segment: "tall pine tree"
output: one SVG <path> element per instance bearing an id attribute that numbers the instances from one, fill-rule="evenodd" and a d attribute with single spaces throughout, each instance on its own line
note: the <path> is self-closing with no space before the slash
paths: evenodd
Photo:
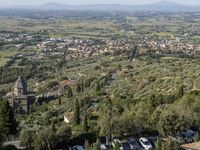
<path id="1" fill-rule="evenodd" d="M 77 100 L 75 101 L 74 112 L 74 119 L 73 117 L 74 121 L 73 119 L 75 125 L 79 125 L 80 123 L 80 110 L 79 101 Z"/>
<path id="2" fill-rule="evenodd" d="M 96 85 L 96 92 L 100 92 L 101 88 L 99 81 L 98 81 Z"/>
<path id="3" fill-rule="evenodd" d="M 184 93 L 184 87 L 185 86 L 181 85 L 178 90 L 177 95 L 178 100 L 179 99 L 183 97 Z"/>
<path id="4" fill-rule="evenodd" d="M 17 126 L 13 111 L 9 104 L 10 103 L 6 100 L 4 100 L 0 102 L 0 129 L 3 135 L 7 137 L 10 135 L 15 135 L 17 131 L 16 128 Z"/>
<path id="5" fill-rule="evenodd" d="M 2 148 L 3 142 L 3 136 L 1 132 L 3 131 L 0 131 L 0 150 Z M 1 129 L 0 128 L 0 130 L 1 130 Z"/>
<path id="6" fill-rule="evenodd" d="M 82 84 L 78 83 L 76 89 L 77 94 L 78 93 L 81 92 L 82 88 L 81 90 L 81 85 Z"/>
<path id="7" fill-rule="evenodd" d="M 88 132 L 89 128 L 88 123 L 88 118 L 87 114 L 85 114 L 83 122 L 83 127 L 85 132 Z"/>
<path id="8" fill-rule="evenodd" d="M 62 103 L 62 101 L 60 97 L 58 100 L 58 105 L 61 105 Z"/>
<path id="9" fill-rule="evenodd" d="M 69 86 L 68 88 L 67 97 L 69 98 L 73 97 L 73 92 L 71 88 Z"/>

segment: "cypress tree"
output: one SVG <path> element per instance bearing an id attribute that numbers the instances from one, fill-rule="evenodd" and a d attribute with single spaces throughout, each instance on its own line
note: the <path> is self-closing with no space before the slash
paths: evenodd
<path id="1" fill-rule="evenodd" d="M 78 93 L 81 92 L 82 88 L 81 90 L 81 86 L 80 83 L 78 83 L 76 89 L 77 94 Z"/>
<path id="2" fill-rule="evenodd" d="M 85 132 L 88 132 L 89 128 L 88 124 L 88 120 L 87 113 L 84 117 L 83 123 L 83 127 Z"/>
<path id="3" fill-rule="evenodd" d="M 155 109 L 153 108 L 157 107 L 157 103 L 156 96 L 155 94 L 151 94 L 149 98 L 149 102 L 152 108 Z"/>
<path id="4" fill-rule="evenodd" d="M 84 81 L 82 79 L 81 84 L 81 92 L 84 92 Z"/>
<path id="5" fill-rule="evenodd" d="M 4 100 L 0 102 L 0 129 L 3 135 L 4 133 L 8 138 L 8 135 L 15 135 L 17 131 L 16 128 L 17 126 L 13 111 L 9 104 L 10 103 L 6 100 Z"/>
<path id="6" fill-rule="evenodd" d="M 4 139 L 3 134 L 1 128 L 0 130 L 0 150 L 2 148 Z"/>
<path id="7" fill-rule="evenodd" d="M 182 86 L 184 85 L 180 86 L 177 93 L 177 97 L 178 99 L 183 97 L 184 93 L 184 86 Z"/>
<path id="8" fill-rule="evenodd" d="M 96 87 L 96 92 L 99 92 L 101 90 L 100 83 L 98 81 Z"/>
<path id="9" fill-rule="evenodd" d="M 80 110 L 79 101 L 77 100 L 75 101 L 74 114 L 74 123 L 75 125 L 79 125 L 80 123 Z"/>
<path id="10" fill-rule="evenodd" d="M 67 97 L 69 98 L 73 97 L 73 92 L 71 88 L 70 87 L 68 88 Z"/>
<path id="11" fill-rule="evenodd" d="M 90 80 L 91 79 L 89 79 L 85 81 L 85 87 L 90 87 L 90 83 L 91 85 Z"/>
<path id="12" fill-rule="evenodd" d="M 62 101 L 60 97 L 58 100 L 58 105 L 61 105 L 62 103 Z"/>

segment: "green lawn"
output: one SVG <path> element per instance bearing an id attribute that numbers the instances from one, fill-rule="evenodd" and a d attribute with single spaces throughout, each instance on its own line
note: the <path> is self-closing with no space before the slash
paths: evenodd
<path id="1" fill-rule="evenodd" d="M 6 64 L 10 59 L 12 57 L 16 55 L 17 53 L 17 49 L 15 48 L 10 48 L 6 50 L 0 50 L 0 66 L 2 66 Z"/>

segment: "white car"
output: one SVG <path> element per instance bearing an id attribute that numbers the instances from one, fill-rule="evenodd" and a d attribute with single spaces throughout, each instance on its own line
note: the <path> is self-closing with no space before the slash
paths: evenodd
<path id="1" fill-rule="evenodd" d="M 74 145 L 72 149 L 75 150 L 84 150 L 83 146 L 79 145 L 75 145 L 75 147 Z"/>
<path id="2" fill-rule="evenodd" d="M 153 150 L 153 147 L 151 143 L 145 138 L 140 138 L 139 141 L 142 146 L 145 150 Z"/>
<path id="3" fill-rule="evenodd" d="M 106 150 L 107 149 L 105 144 L 101 144 L 100 147 L 101 150 Z"/>

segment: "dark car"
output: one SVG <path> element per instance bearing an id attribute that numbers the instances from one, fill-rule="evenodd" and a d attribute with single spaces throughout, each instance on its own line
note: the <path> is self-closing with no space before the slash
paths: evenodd
<path id="1" fill-rule="evenodd" d="M 129 140 L 129 144 L 131 148 L 131 150 L 139 150 L 140 148 L 135 138 L 130 138 Z"/>
<path id="2" fill-rule="evenodd" d="M 120 150 L 131 150 L 131 149 L 130 145 L 128 141 L 121 141 L 120 145 L 121 144 Z"/>

